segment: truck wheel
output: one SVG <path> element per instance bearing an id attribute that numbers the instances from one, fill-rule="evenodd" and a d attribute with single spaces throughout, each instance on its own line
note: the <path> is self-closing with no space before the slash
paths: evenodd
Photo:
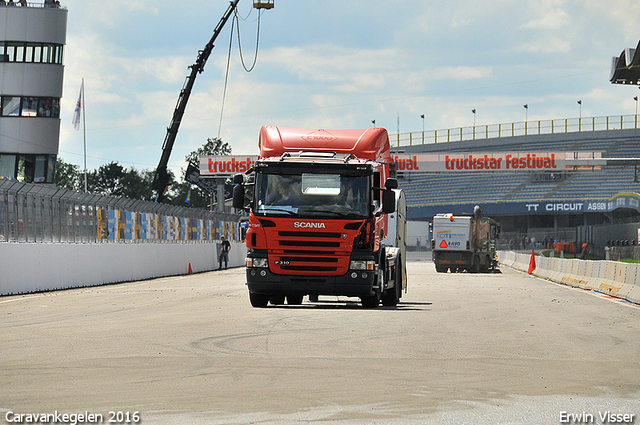
<path id="1" fill-rule="evenodd" d="M 310 294 L 308 297 L 310 302 L 318 302 L 319 298 L 319 296 L 314 294 Z"/>
<path id="2" fill-rule="evenodd" d="M 376 308 L 379 306 L 381 299 L 381 292 L 384 287 L 384 281 L 386 273 L 382 272 L 385 270 L 385 250 L 384 245 L 381 244 L 377 254 L 378 273 L 377 274 L 375 283 L 378 287 L 378 289 L 375 289 L 375 293 L 373 296 L 369 296 L 361 297 L 361 301 L 364 308 Z"/>
<path id="3" fill-rule="evenodd" d="M 436 271 L 439 273 L 446 273 L 448 268 L 446 266 L 436 265 Z"/>
<path id="4" fill-rule="evenodd" d="M 269 302 L 273 305 L 281 305 L 285 303 L 285 296 L 283 295 L 274 295 L 269 297 Z"/>
<path id="5" fill-rule="evenodd" d="M 252 293 L 250 291 L 249 296 L 251 305 L 256 308 L 262 308 L 266 307 L 269 301 L 269 296 L 264 294 Z"/>
<path id="6" fill-rule="evenodd" d="M 376 290 L 376 294 L 372 296 L 362 297 L 361 298 L 361 302 L 363 307 L 366 308 L 376 308 L 379 306 L 381 298 L 380 289 Z"/>
<path id="7" fill-rule="evenodd" d="M 402 280 L 403 272 L 401 266 L 401 262 L 397 258 L 396 262 L 394 287 L 384 292 L 382 298 L 382 302 L 383 306 L 395 307 L 398 303 L 401 296 Z"/>
<path id="8" fill-rule="evenodd" d="M 290 305 L 298 305 L 302 304 L 303 299 L 303 295 L 295 294 L 289 294 L 286 296 L 287 304 Z"/>

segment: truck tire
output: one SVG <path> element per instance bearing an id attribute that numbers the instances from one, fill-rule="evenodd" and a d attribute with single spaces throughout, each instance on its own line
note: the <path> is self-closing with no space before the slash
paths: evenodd
<path id="1" fill-rule="evenodd" d="M 269 295 L 256 293 L 251 293 L 250 291 L 249 296 L 251 305 L 256 308 L 262 308 L 266 307 L 269 301 Z"/>
<path id="2" fill-rule="evenodd" d="M 448 266 L 436 265 L 436 271 L 439 273 L 446 273 L 448 269 Z"/>
<path id="3" fill-rule="evenodd" d="M 376 291 L 375 295 L 371 296 L 361 297 L 361 302 L 363 307 L 366 308 L 376 308 L 379 306 L 381 298 L 380 290 L 376 288 L 375 293 Z"/>
<path id="4" fill-rule="evenodd" d="M 281 305 L 285 303 L 285 296 L 283 295 L 273 295 L 269 297 L 269 302 L 273 305 Z"/>
<path id="5" fill-rule="evenodd" d="M 383 293 L 382 298 L 382 305 L 385 306 L 395 307 L 398 303 L 401 296 L 401 292 L 402 284 L 403 273 L 400 258 L 396 258 L 395 277 L 394 287 L 387 290 Z"/>
<path id="6" fill-rule="evenodd" d="M 303 295 L 301 294 L 290 294 L 286 295 L 286 300 L 288 305 L 301 305 L 303 300 Z"/>

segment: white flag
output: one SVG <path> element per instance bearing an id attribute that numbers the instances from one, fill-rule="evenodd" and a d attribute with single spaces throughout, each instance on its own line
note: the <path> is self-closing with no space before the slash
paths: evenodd
<path id="1" fill-rule="evenodd" d="M 84 80 L 83 80 L 81 84 L 80 92 L 79 95 L 74 112 L 73 118 L 72 121 L 73 125 L 76 130 L 79 130 L 80 124 L 80 116 L 82 108 L 83 108 Z"/>

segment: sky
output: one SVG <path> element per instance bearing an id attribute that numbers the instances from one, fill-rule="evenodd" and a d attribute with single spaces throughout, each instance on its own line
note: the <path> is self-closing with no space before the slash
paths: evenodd
<path id="1" fill-rule="evenodd" d="M 224 27 L 202 74 L 198 74 L 168 165 L 177 175 L 186 167 L 185 156 L 216 136 L 231 146 L 233 155 L 258 155 L 257 140 L 261 125 L 317 129 L 366 128 L 375 125 L 392 133 L 465 127 L 479 125 L 570 118 L 636 114 L 638 88 L 610 84 L 611 60 L 626 48 L 635 48 L 639 41 L 640 3 L 634 0 L 451 0 L 439 2 L 423 0 L 275 0 L 275 8 L 261 11 L 257 61 L 251 73 L 244 70 L 239 51 L 238 30 L 246 68 L 253 63 L 258 35 L 258 12 L 249 0 L 239 0 L 237 24 L 234 28 L 231 57 L 229 53 L 232 19 Z M 88 170 L 115 161 L 127 168 L 151 171 L 158 166 L 166 133 L 190 66 L 213 35 L 213 31 L 230 4 L 228 0 L 136 0 L 100 2 L 81 0 L 60 0 L 68 10 L 59 158 L 82 167 L 84 130 L 86 134 Z M 85 86 L 85 130 L 72 127 L 72 116 L 83 78 Z M 229 67 L 226 94 L 224 90 L 227 63 Z"/>

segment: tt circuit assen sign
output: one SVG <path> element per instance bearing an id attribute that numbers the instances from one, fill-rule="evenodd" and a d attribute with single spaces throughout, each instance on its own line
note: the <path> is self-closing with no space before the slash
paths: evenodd
<path id="1" fill-rule="evenodd" d="M 630 209 L 640 212 L 640 195 L 632 193 L 620 193 L 610 198 L 604 199 L 567 200 L 532 202 L 523 201 L 509 202 L 491 202 L 482 204 L 483 213 L 488 216 L 498 215 L 523 214 L 529 215 L 554 214 L 608 213 L 620 209 Z M 408 219 L 427 217 L 432 217 L 441 212 L 445 206 L 446 211 L 455 214 L 468 214 L 468 211 L 472 211 L 475 204 L 471 203 L 467 204 L 462 203 L 451 205 L 432 205 L 414 206 L 408 209 Z"/>
<path id="2" fill-rule="evenodd" d="M 225 177 L 247 172 L 254 164 L 258 157 L 258 156 L 247 155 L 243 156 L 206 156 L 200 157 L 200 163 L 199 170 L 201 176 L 212 177 Z"/>
<path id="3" fill-rule="evenodd" d="M 502 171 L 561 171 L 567 168 L 566 160 L 575 158 L 574 153 L 558 152 L 501 152 L 495 153 L 451 154 L 399 154 L 394 156 L 397 172 L 473 172 Z"/>

